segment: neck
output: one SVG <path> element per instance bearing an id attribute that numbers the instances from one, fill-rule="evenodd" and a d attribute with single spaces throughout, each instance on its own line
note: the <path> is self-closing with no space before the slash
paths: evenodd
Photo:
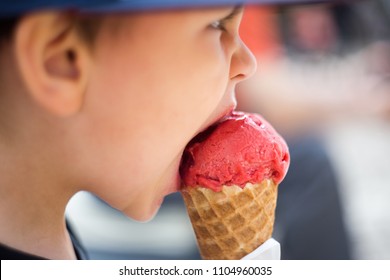
<path id="1" fill-rule="evenodd" d="M 12 153 L 12 148 L 4 149 L 1 145 L 0 150 L 0 242 L 16 249 L 50 259 L 74 259 L 75 255 L 69 235 L 66 228 L 65 219 L 65 209 L 69 199 L 73 196 L 74 192 L 70 191 L 62 184 L 58 173 L 44 159 L 40 157 L 39 150 L 35 150 L 35 153 L 29 153 L 26 151 L 16 149 L 17 153 Z"/>

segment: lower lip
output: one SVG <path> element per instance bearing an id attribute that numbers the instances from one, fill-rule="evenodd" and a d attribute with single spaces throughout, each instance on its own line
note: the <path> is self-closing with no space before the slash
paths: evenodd
<path id="1" fill-rule="evenodd" d="M 181 181 L 180 175 L 179 172 L 179 167 L 181 159 L 181 156 L 178 160 L 174 170 L 175 170 L 174 174 L 172 174 L 172 178 L 171 178 L 169 186 L 166 188 L 163 194 L 163 196 L 164 196 L 180 191 Z"/>
<path id="2" fill-rule="evenodd" d="M 180 168 L 178 167 L 176 172 L 175 179 L 173 181 L 173 186 L 170 190 L 170 193 L 174 193 L 178 191 L 180 191 L 181 181 L 180 175 L 178 169 Z"/>

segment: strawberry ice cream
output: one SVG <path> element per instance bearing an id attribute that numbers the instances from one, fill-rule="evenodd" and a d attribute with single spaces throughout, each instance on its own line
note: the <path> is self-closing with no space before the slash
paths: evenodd
<path id="1" fill-rule="evenodd" d="M 245 114 L 241 112 L 234 112 L 233 114 L 201 134 L 192 141 L 187 148 L 184 154 L 181 169 L 181 175 L 185 186 L 200 186 L 209 188 L 215 191 L 220 191 L 223 185 L 236 185 L 243 187 L 248 183 L 254 183 L 263 181 L 265 179 L 272 179 L 275 184 L 279 184 L 285 176 L 289 165 L 289 155 L 287 145 L 281 136 L 275 131 L 271 125 L 260 116 L 256 114 Z"/>

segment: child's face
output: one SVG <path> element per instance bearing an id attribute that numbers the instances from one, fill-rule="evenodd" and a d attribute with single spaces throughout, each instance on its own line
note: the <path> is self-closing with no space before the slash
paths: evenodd
<path id="1" fill-rule="evenodd" d="M 235 85 L 255 70 L 255 61 L 238 36 L 238 28 L 241 17 L 241 11 L 225 23 L 226 30 L 219 30 L 216 23 L 233 12 L 233 8 L 211 9 L 213 10 L 171 11 L 122 15 L 118 18 L 108 19 L 97 39 L 95 52 L 92 53 L 94 66 L 85 100 L 84 115 L 81 126 L 83 146 L 89 148 L 82 152 L 87 155 L 86 170 L 88 188 L 113 206 L 138 220 L 146 220 L 152 217 L 159 207 L 164 196 L 179 189 L 180 184 L 178 168 L 183 150 L 188 142 L 198 133 L 232 110 L 236 106 L 234 94 Z"/>

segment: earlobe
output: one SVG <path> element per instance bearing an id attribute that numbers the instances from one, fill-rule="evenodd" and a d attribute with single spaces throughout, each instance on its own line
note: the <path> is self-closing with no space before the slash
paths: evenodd
<path id="1" fill-rule="evenodd" d="M 79 37 L 76 30 L 74 30 L 72 19 L 60 13 L 54 12 L 43 12 L 29 15 L 28 15 L 21 20 L 16 30 L 15 43 L 16 56 L 20 69 L 21 74 L 28 92 L 34 100 L 42 107 L 48 111 L 59 116 L 68 116 L 77 113 L 82 106 L 83 101 L 88 79 L 90 63 L 90 57 L 88 52 L 88 48 Z"/>

